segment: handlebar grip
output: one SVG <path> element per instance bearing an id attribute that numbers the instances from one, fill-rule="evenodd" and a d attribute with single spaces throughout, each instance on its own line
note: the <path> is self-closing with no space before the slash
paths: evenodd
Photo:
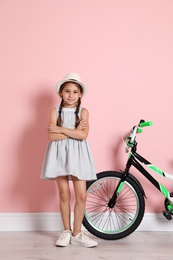
<path id="1" fill-rule="evenodd" d="M 139 127 L 140 126 L 141 127 L 152 126 L 153 124 L 153 122 L 151 121 L 147 121 L 149 122 L 144 122 L 140 123 Z"/>
<path id="2" fill-rule="evenodd" d="M 142 133 L 143 130 L 140 128 L 138 128 L 137 131 L 137 133 Z"/>

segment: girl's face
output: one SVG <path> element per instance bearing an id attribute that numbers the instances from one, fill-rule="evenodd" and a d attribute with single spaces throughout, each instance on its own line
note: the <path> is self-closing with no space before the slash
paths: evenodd
<path id="1" fill-rule="evenodd" d="M 63 105 L 67 107 L 74 107 L 76 106 L 79 99 L 80 98 L 82 97 L 82 92 L 81 94 L 80 88 L 79 86 L 72 82 L 70 82 L 66 83 L 63 87 L 61 91 L 60 89 L 60 95 L 62 98 L 64 102 L 64 104 Z"/>

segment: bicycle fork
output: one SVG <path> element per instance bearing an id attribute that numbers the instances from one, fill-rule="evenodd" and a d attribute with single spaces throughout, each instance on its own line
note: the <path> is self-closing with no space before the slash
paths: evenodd
<path id="1" fill-rule="evenodd" d="M 126 180 L 127 176 L 129 176 L 129 170 L 132 164 L 131 165 L 131 160 L 129 157 L 128 163 L 127 161 L 126 167 L 124 171 L 122 171 L 122 177 L 117 186 L 113 194 L 108 203 L 108 207 L 111 208 L 113 208 L 115 206 L 117 198 L 123 188 L 125 180 Z"/>

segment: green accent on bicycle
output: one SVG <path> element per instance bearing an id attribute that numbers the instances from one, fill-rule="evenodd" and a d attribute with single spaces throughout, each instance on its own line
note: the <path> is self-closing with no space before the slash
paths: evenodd
<path id="1" fill-rule="evenodd" d="M 122 182 L 119 187 L 118 189 L 118 193 L 120 193 L 124 185 L 124 182 Z"/>
<path id="2" fill-rule="evenodd" d="M 160 189 L 163 195 L 167 198 L 169 198 L 169 192 L 162 184 L 158 184 L 160 185 Z"/>
<path id="3" fill-rule="evenodd" d="M 173 209 L 173 206 L 172 205 L 168 205 L 167 208 L 169 211 Z"/>
<path id="4" fill-rule="evenodd" d="M 132 137 L 128 136 L 126 138 L 126 143 L 128 147 L 132 147 L 134 145 L 131 143 L 129 143 L 129 140 L 131 140 L 131 138 Z"/>
<path id="5" fill-rule="evenodd" d="M 128 156 L 128 158 L 130 158 L 132 154 L 132 152 L 130 152 Z"/>
<path id="6" fill-rule="evenodd" d="M 154 170 L 156 172 L 162 176 L 163 176 L 163 171 L 155 166 L 156 165 L 148 165 L 150 169 Z"/>
<path id="7" fill-rule="evenodd" d="M 137 131 L 137 133 L 142 133 L 143 130 L 140 128 L 138 128 Z"/>
<path id="8" fill-rule="evenodd" d="M 144 122 L 140 123 L 140 127 L 152 126 L 153 124 L 153 122 L 151 121 L 147 121 L 149 122 Z"/>

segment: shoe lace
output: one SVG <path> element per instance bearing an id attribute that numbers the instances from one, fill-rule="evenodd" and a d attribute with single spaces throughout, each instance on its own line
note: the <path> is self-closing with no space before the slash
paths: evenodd
<path id="1" fill-rule="evenodd" d="M 66 235 L 70 233 L 70 231 L 66 230 L 68 231 L 63 231 L 59 236 L 59 240 L 63 240 L 66 236 Z"/>
<path id="2" fill-rule="evenodd" d="M 80 233 L 80 237 L 81 239 L 86 241 L 91 240 L 85 231 L 83 231 Z"/>

